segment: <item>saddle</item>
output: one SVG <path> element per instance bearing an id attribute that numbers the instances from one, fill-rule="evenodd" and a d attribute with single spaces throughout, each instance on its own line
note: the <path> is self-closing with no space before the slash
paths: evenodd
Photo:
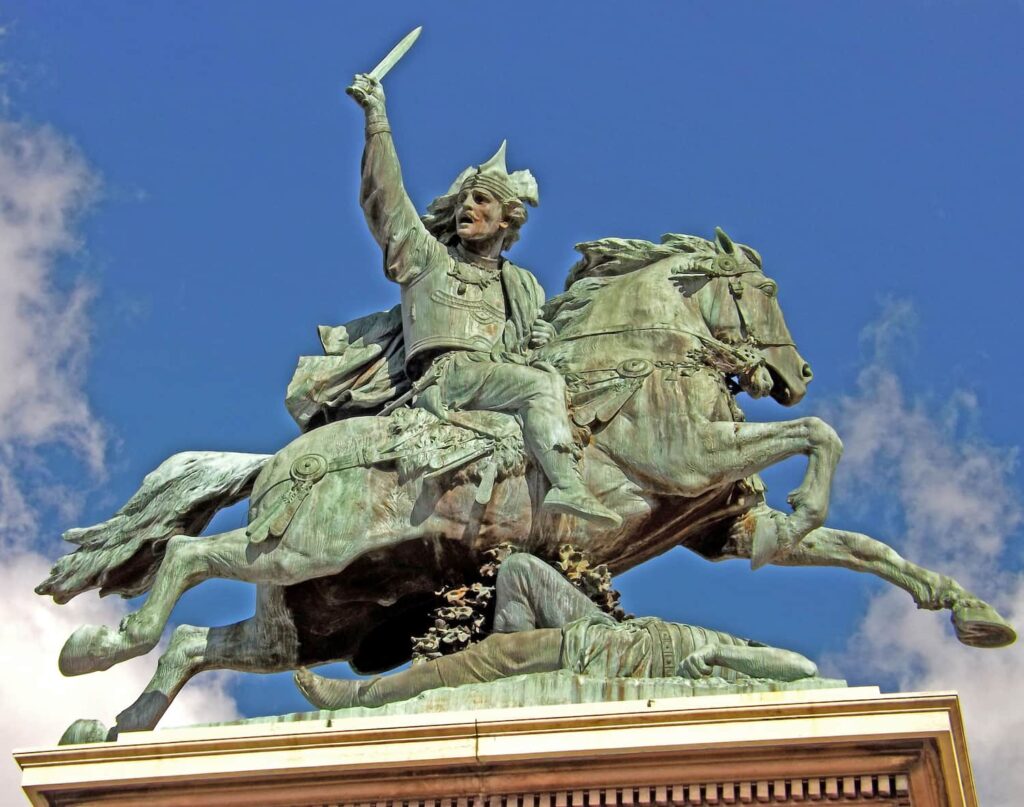
<path id="1" fill-rule="evenodd" d="M 426 407 L 398 407 L 387 415 L 389 440 L 378 446 L 357 446 L 343 456 L 329 459 L 319 454 L 305 454 L 294 460 L 289 470 L 290 487 L 277 501 L 257 515 L 246 530 L 253 544 L 283 536 L 289 524 L 315 484 L 327 474 L 357 467 L 393 466 L 403 483 L 419 478 L 427 480 L 445 479 L 451 485 L 466 483 L 477 485 L 475 500 L 482 505 L 490 502 L 495 482 L 526 473 L 528 458 L 520 426 L 513 416 L 498 412 L 484 411 L 447 412 L 439 417 L 427 394 Z M 632 359 L 621 363 L 617 368 L 572 374 L 566 379 L 570 394 L 569 411 L 572 422 L 588 436 L 587 432 L 596 424 L 609 422 L 637 391 L 654 368 L 654 364 L 644 359 Z"/>

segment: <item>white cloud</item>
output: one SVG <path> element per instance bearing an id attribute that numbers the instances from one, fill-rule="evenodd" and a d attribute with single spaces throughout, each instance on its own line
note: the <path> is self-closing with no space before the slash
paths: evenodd
<path id="1" fill-rule="evenodd" d="M 904 342 L 915 326 L 913 310 L 904 303 L 888 304 L 880 320 L 864 330 L 873 357 L 859 375 L 857 391 L 834 402 L 823 415 L 838 428 L 846 446 L 837 493 L 837 504 L 886 513 L 897 528 L 890 543 L 911 560 L 950 574 L 995 606 L 1017 627 L 1024 625 L 1024 573 L 1007 565 L 1023 517 L 1018 494 L 1009 480 L 1017 462 L 1015 450 L 994 446 L 971 433 L 977 413 L 977 398 L 969 391 L 944 391 L 942 400 L 929 392 L 910 397 L 889 359 L 893 343 Z M 1024 643 L 1000 650 L 973 649 L 958 644 L 946 619 L 914 609 L 905 593 L 893 589 L 875 597 L 837 667 L 861 681 L 876 675 L 896 682 L 902 691 L 955 689 L 961 694 L 977 783 L 983 803 L 992 807 L 1016 804 L 1024 787 L 1024 757 L 1019 740 L 1024 730 Z"/>
<path id="2" fill-rule="evenodd" d="M 62 285 L 56 271 L 60 259 L 80 249 L 73 225 L 96 191 L 97 181 L 79 152 L 53 130 L 0 120 L 0 379 L 0 509 L 4 543 L 23 542 L 31 537 L 35 523 L 31 510 L 32 487 L 25 479 L 39 476 L 38 448 L 57 445 L 71 451 L 94 475 L 102 474 L 106 441 L 101 423 L 93 416 L 83 389 L 91 331 L 87 308 L 92 292 L 82 281 Z"/>
<path id="3" fill-rule="evenodd" d="M 45 577 L 49 567 L 48 561 L 34 552 L 9 554 L 0 567 L 0 591 L 6 592 L 0 602 L 0 647 L 4 648 L 5 666 L 0 689 L 0 712 L 5 716 L 0 729 L 0 746 L 8 749 L 55 744 L 70 723 L 79 718 L 96 718 L 108 725 L 144 688 L 155 670 L 157 653 L 116 666 L 107 672 L 72 678 L 62 677 L 55 663 L 64 640 L 81 624 L 117 624 L 124 612 L 122 602 L 85 595 L 64 606 L 57 606 L 33 593 L 32 585 Z M 231 720 L 240 716 L 227 688 L 229 674 L 202 674 L 180 693 L 161 722 L 161 727 Z M 10 756 L 0 768 L 0 802 L 6 803 L 20 789 L 20 772 Z"/>
<path id="4" fill-rule="evenodd" d="M 108 724 L 146 686 L 156 662 L 156 653 L 101 674 L 70 679 L 62 678 L 55 663 L 64 640 L 82 623 L 117 624 L 125 610 L 120 603 L 88 595 L 62 608 L 35 594 L 32 587 L 45 577 L 50 563 L 34 549 L 44 511 L 68 519 L 68 509 L 81 501 L 85 480 L 103 477 L 107 439 L 102 425 L 92 412 L 84 390 L 91 331 L 89 304 L 93 294 L 85 283 L 60 277 L 59 261 L 80 251 L 74 225 L 97 190 L 97 180 L 78 151 L 54 130 L 0 120 L 0 592 L 0 645 L 4 651 L 4 672 L 0 682 L 0 710 L 5 716 L 0 733 L 0 747 L 53 744 L 76 717 L 95 717 Z M 228 677 L 224 674 L 202 677 L 178 697 L 162 724 L 182 724 L 234 719 L 238 711 L 226 688 Z M 20 776 L 10 756 L 0 767 L 0 803 L 17 800 Z M 52 462 L 54 447 L 62 457 L 74 456 L 85 473 L 73 484 L 64 479 L 66 462 Z"/>
<path id="5" fill-rule="evenodd" d="M 874 598 L 841 663 L 851 673 L 855 667 L 858 678 L 873 673 L 895 678 L 901 691 L 957 690 L 965 715 L 967 737 L 981 803 L 989 807 L 1011 807 L 1019 804 L 1024 781 L 1024 752 L 1019 739 L 1024 735 L 1024 662 L 1024 642 L 1000 650 L 980 650 L 963 646 L 954 639 L 945 620 L 909 607 L 904 592 L 890 591 Z M 1003 615 L 1018 627 L 1024 620 L 1024 577 L 1017 576 L 1012 591 L 1002 593 Z"/>

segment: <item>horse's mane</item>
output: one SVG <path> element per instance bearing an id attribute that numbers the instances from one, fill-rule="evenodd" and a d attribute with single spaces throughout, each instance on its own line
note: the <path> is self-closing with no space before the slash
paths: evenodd
<path id="1" fill-rule="evenodd" d="M 649 241 L 638 239 L 606 238 L 578 244 L 574 248 L 584 256 L 570 269 L 566 282 L 566 290 L 582 278 L 615 277 L 644 267 L 656 261 L 681 254 L 690 254 L 696 257 L 713 257 L 716 253 L 715 243 L 697 236 L 671 233 L 662 236 L 661 242 L 657 244 Z"/>
<path id="2" fill-rule="evenodd" d="M 715 243 L 698 236 L 670 233 L 662 236 L 661 243 L 656 243 L 640 239 L 627 239 L 611 237 L 577 244 L 575 248 L 583 256 L 570 270 L 567 277 L 565 293 L 549 299 L 544 308 L 545 319 L 559 327 L 558 318 L 571 317 L 588 303 L 593 294 L 615 278 L 646 267 L 659 260 L 680 255 L 689 255 L 696 261 L 711 261 L 717 252 Z"/>

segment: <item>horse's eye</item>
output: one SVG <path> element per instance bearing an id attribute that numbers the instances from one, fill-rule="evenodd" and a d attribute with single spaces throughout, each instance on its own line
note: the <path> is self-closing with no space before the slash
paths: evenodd
<path id="1" fill-rule="evenodd" d="M 777 286 L 773 281 L 768 281 L 758 286 L 759 289 L 770 298 L 774 298 L 777 293 Z"/>

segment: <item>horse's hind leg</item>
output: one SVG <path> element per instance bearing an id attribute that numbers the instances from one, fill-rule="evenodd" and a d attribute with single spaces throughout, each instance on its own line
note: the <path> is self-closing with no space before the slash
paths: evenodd
<path id="1" fill-rule="evenodd" d="M 223 669 L 260 673 L 271 673 L 295 669 L 298 665 L 298 644 L 294 626 L 280 599 L 280 589 L 275 589 L 269 598 L 275 601 L 270 606 L 262 596 L 256 617 L 225 627 L 209 628 L 181 625 L 174 630 L 169 645 L 159 660 L 156 673 L 137 700 L 118 715 L 116 724 L 109 734 L 112 739 L 118 732 L 148 730 L 155 726 L 183 686 L 195 675 L 204 671 Z"/>
<path id="2" fill-rule="evenodd" d="M 147 653 L 155 647 L 175 605 L 185 591 L 210 578 L 236 579 L 245 582 L 285 585 L 325 573 L 306 555 L 296 553 L 283 544 L 253 546 L 243 528 L 207 537 L 175 536 L 168 541 L 164 557 L 145 603 L 136 611 L 126 616 L 117 630 L 104 626 L 85 625 L 74 632 L 62 649 L 59 659 L 59 668 L 64 675 L 75 675 L 104 670 L 120 662 Z"/>
<path id="3" fill-rule="evenodd" d="M 961 642 L 978 647 L 1002 647 L 1016 640 L 1015 630 L 989 605 L 972 594 L 950 577 L 924 568 L 907 560 L 885 543 L 861 533 L 825 527 L 820 527 L 811 531 L 802 542 L 771 562 L 775 565 L 796 566 L 837 566 L 860 572 L 868 572 L 908 592 L 919 608 L 931 610 L 949 609 L 954 627 Z M 739 519 L 733 529 L 728 554 L 739 557 L 750 557 L 753 526 L 750 521 L 769 516 L 752 511 Z"/>

